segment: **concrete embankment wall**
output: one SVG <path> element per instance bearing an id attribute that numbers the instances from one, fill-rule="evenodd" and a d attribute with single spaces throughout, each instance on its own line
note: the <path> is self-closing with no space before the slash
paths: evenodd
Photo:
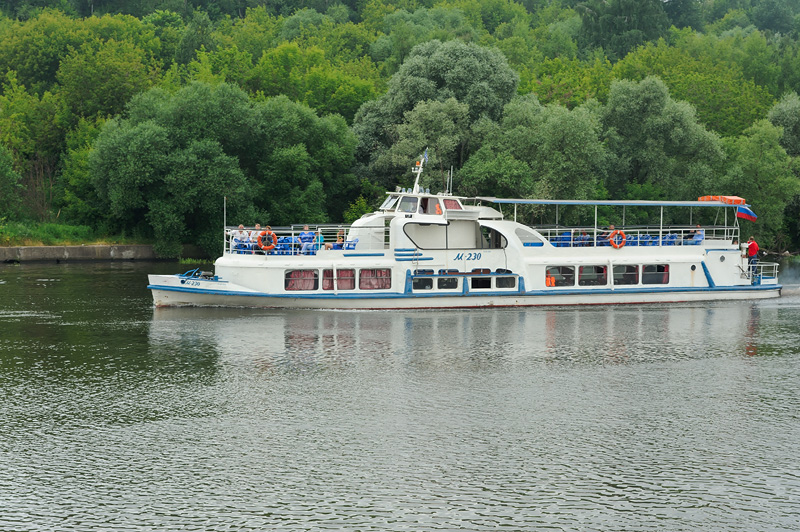
<path id="1" fill-rule="evenodd" d="M 34 246 L 0 247 L 0 262 L 63 262 L 86 261 L 127 260 L 158 260 L 150 245 L 81 245 L 79 246 Z M 182 254 L 183 258 L 207 258 L 200 249 L 192 246 L 185 246 Z"/>

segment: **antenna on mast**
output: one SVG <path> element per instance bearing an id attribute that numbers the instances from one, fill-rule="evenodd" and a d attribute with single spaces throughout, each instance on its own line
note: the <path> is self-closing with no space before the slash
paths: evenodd
<path id="1" fill-rule="evenodd" d="M 414 194 L 419 193 L 419 179 L 422 172 L 424 163 L 426 163 L 428 159 L 428 150 L 427 146 L 424 152 L 419 161 L 417 161 L 415 166 L 412 170 L 412 173 L 417 175 L 416 176 L 414 184 L 412 191 Z"/>

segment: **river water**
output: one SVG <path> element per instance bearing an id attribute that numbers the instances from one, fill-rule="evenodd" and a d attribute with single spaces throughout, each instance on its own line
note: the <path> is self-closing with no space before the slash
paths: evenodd
<path id="1" fill-rule="evenodd" d="M 766 301 L 647 306 L 400 312 L 293 311 L 228 309 L 153 309 L 145 273 L 181 271 L 175 263 L 0 265 L 0 530 L 491 530 L 622 530 L 751 531 L 800 529 L 800 291 L 798 267 L 785 267 L 783 298 Z"/>

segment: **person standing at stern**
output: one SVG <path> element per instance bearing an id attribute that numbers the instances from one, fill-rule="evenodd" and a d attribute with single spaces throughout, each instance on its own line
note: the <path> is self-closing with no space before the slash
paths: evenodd
<path id="1" fill-rule="evenodd" d="M 747 243 L 747 254 L 750 270 L 751 282 L 755 282 L 755 277 L 756 267 L 758 260 L 759 247 L 753 236 L 750 236 Z"/>

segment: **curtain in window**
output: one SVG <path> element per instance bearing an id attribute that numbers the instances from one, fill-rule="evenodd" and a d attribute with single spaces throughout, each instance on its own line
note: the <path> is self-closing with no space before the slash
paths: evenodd
<path id="1" fill-rule="evenodd" d="M 387 289 L 391 288 L 391 275 L 389 269 L 360 269 L 359 288 L 367 290 L 372 289 Z"/>
<path id="2" fill-rule="evenodd" d="M 293 270 L 287 272 L 285 284 L 285 288 L 287 291 L 298 290 L 316 290 L 317 286 L 317 270 Z"/>

